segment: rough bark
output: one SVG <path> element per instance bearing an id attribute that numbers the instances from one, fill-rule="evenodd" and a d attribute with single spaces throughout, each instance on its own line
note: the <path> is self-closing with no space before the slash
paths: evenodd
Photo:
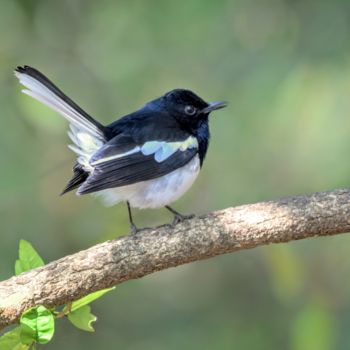
<path id="1" fill-rule="evenodd" d="M 334 191 L 294 197 L 225 209 L 184 221 L 173 228 L 166 226 L 145 230 L 135 236 L 124 236 L 92 247 L 48 264 L 42 267 L 0 282 L 0 329 L 17 321 L 23 311 L 35 305 L 57 306 L 82 297 L 94 291 L 112 286 L 127 280 L 138 278 L 157 271 L 222 254 L 272 243 L 278 243 L 318 236 L 333 235 L 350 231 L 350 190 L 343 189 Z"/>

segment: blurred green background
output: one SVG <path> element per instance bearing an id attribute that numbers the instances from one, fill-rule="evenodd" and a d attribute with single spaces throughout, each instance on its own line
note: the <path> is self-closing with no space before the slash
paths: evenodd
<path id="1" fill-rule="evenodd" d="M 69 178 L 74 155 L 67 148 L 67 123 L 60 116 L 20 92 L 20 87 L 12 72 L 15 66 L 26 64 L 40 69 L 79 104 L 100 121 L 107 123 L 139 107 L 147 101 L 175 87 L 191 88 L 207 100 L 223 99 L 231 102 L 228 108 L 211 117 L 212 142 L 201 175 L 193 187 L 174 207 L 183 212 L 201 213 L 245 203 L 349 186 L 350 182 L 350 2 L 346 0 L 233 0 L 142 1 L 84 0 L 0 0 L 0 218 L 1 222 L 0 279 L 11 277 L 20 237 L 30 240 L 47 262 L 125 233 L 128 229 L 127 211 L 123 204 L 107 209 L 94 197 L 58 196 Z M 72 328 L 65 319 L 59 322 L 54 340 L 46 349 L 122 349 L 126 350 L 191 349 L 260 349 L 320 350 L 350 349 L 350 256 L 350 236 L 344 235 L 254 249 L 172 269 L 120 285 L 116 290 L 94 304 L 94 313 L 99 316 L 94 335 Z M 167 222 L 172 218 L 165 210 L 134 211 L 138 225 L 152 225 Z"/>

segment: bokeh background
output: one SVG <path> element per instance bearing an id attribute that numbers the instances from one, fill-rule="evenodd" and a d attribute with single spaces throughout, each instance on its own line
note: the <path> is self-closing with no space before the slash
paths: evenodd
<path id="1" fill-rule="evenodd" d="M 12 72 L 16 65 L 28 64 L 42 70 L 82 107 L 101 121 L 107 123 L 139 107 L 149 100 L 175 87 L 189 87 L 208 100 L 222 99 L 230 102 L 230 106 L 211 117 L 212 142 L 201 175 L 193 187 L 175 206 L 179 211 L 200 213 L 246 203 L 350 186 L 350 2 L 346 0 L 216 0 L 159 1 L 71 0 L 0 0 L 0 235 L 0 279 L 12 276 L 20 237 L 30 240 L 47 262 L 125 233 L 128 229 L 127 212 L 123 205 L 105 209 L 95 197 L 57 196 L 70 176 L 74 156 L 67 148 L 67 123 L 58 115 L 20 92 L 20 87 Z M 65 319 L 58 322 L 56 335 L 47 349 L 122 349 L 126 350 L 189 349 L 260 349 L 323 350 L 350 348 L 350 236 L 341 236 L 266 247 L 219 257 L 158 273 L 142 279 L 125 283 L 93 305 L 93 311 L 99 317 L 94 335 L 74 329 Z M 169 221 L 172 217 L 164 210 L 134 211 L 138 225 L 153 225 Z"/>

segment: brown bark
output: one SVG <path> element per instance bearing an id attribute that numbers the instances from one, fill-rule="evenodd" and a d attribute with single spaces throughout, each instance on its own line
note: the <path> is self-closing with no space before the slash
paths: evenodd
<path id="1" fill-rule="evenodd" d="M 127 280 L 138 278 L 157 271 L 222 254 L 255 247 L 266 244 L 286 242 L 316 236 L 326 236 L 350 231 L 350 189 L 331 191 L 236 207 L 218 211 L 182 222 L 173 228 L 166 226 L 145 230 L 135 236 L 124 236 L 92 247 L 48 264 L 42 267 L 0 282 L 0 329 L 16 322 L 23 311 L 35 305 L 57 306 L 82 297 L 94 291 L 112 286 Z"/>

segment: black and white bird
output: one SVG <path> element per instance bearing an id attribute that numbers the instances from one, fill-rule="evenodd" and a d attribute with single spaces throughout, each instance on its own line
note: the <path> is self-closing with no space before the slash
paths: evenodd
<path id="1" fill-rule="evenodd" d="M 69 136 L 73 144 L 68 147 L 77 154 L 77 160 L 73 168 L 74 175 L 61 194 L 77 189 L 77 196 L 92 193 L 102 195 L 106 204 L 113 205 L 122 201 L 127 203 L 131 229 L 134 234 L 137 230 L 132 218 L 131 207 L 141 208 L 154 208 L 165 207 L 175 215 L 174 222 L 187 218 L 168 206 L 183 195 L 191 186 L 197 177 L 204 160 L 209 142 L 208 116 L 212 111 L 225 107 L 226 103 L 221 101 L 208 103 L 191 91 L 182 89 L 175 89 L 147 103 L 140 109 L 117 120 L 106 126 L 98 122 L 76 104 L 45 76 L 37 70 L 28 66 L 16 68 L 15 75 L 26 88 L 23 92 L 60 113 L 70 124 Z"/>

